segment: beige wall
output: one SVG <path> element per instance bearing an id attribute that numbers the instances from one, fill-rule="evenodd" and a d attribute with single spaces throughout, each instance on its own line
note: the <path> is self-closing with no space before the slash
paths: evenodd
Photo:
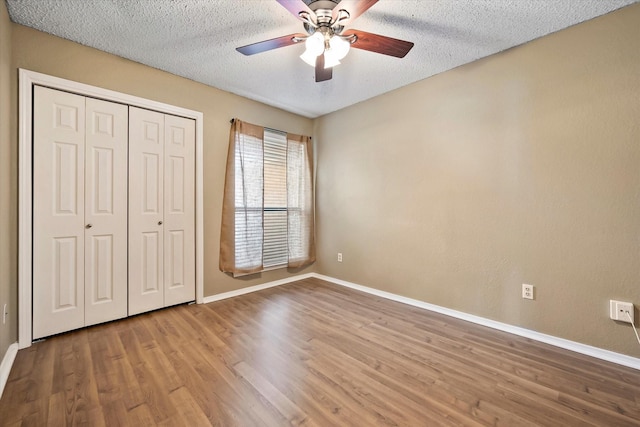
<path id="1" fill-rule="evenodd" d="M 204 112 L 204 295 L 206 296 L 280 279 L 292 274 L 313 271 L 314 266 L 291 272 L 284 270 L 273 271 L 240 279 L 234 279 L 220 272 L 218 266 L 221 207 L 230 122 L 231 117 L 238 117 L 246 121 L 294 133 L 311 135 L 313 128 L 313 120 L 299 116 L 161 71 L 19 25 L 13 24 L 13 81 L 17 83 L 17 69 L 22 68 L 178 106 Z M 13 84 L 12 101 L 12 143 L 17 145 L 17 88 Z M 12 249 L 16 250 L 14 240 Z"/>
<path id="2" fill-rule="evenodd" d="M 9 95 L 11 91 L 11 26 L 6 7 L 5 2 L 0 1 L 0 363 L 9 345 L 17 341 L 17 288 L 16 284 L 17 270 L 17 261 L 15 255 L 15 241 L 16 235 L 15 224 L 17 212 L 16 207 L 16 185 L 17 155 L 16 146 L 12 141 L 10 135 L 10 109 L 11 101 Z M 6 323 L 2 325 L 2 310 L 5 304 L 10 308 Z"/>
<path id="3" fill-rule="evenodd" d="M 315 125 L 319 167 L 317 184 L 318 272 L 327 275 L 578 342 L 638 357 L 640 350 L 630 327 L 608 320 L 608 302 L 611 297 L 640 304 L 640 54 L 640 5 L 633 6 L 417 83 L 318 119 Z M 535 301 L 521 299 L 521 283 L 536 285 Z M 343 252 L 344 263 L 336 263 L 336 252 Z"/>

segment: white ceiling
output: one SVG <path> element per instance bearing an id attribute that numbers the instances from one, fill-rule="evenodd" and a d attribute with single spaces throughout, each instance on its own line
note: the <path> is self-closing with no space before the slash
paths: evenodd
<path id="1" fill-rule="evenodd" d="M 304 49 L 304 45 L 294 45 L 246 57 L 236 51 L 236 47 L 293 33 L 303 33 L 302 23 L 274 0 L 5 0 L 11 19 L 15 22 L 224 90 L 309 117 L 317 117 L 392 90 L 609 12 L 640 0 L 381 0 L 348 27 L 414 42 L 415 46 L 403 60 L 354 48 L 334 71 L 332 80 L 315 84 L 314 70 L 298 57 Z"/>

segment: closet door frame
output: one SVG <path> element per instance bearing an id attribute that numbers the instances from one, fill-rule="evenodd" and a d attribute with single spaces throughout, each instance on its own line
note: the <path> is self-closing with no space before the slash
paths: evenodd
<path id="1" fill-rule="evenodd" d="M 122 93 L 64 79 L 24 69 L 19 69 L 19 143 L 18 154 L 19 158 L 18 215 L 18 319 L 19 323 L 18 338 L 18 345 L 20 349 L 28 347 L 32 344 L 32 268 L 33 260 L 32 256 L 33 236 L 32 232 L 33 220 L 32 184 L 33 164 L 32 138 L 33 106 L 33 86 L 38 85 L 99 99 L 152 110 L 195 120 L 195 251 L 196 267 L 195 271 L 196 291 L 195 299 L 198 304 L 203 303 L 203 185 L 203 113 Z"/>

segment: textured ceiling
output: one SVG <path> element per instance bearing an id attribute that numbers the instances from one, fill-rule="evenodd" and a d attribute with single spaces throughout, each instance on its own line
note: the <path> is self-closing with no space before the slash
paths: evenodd
<path id="1" fill-rule="evenodd" d="M 5 0 L 11 19 L 18 23 L 271 105 L 309 117 L 320 116 L 439 73 L 609 12 L 640 0 L 381 0 L 348 27 L 414 42 L 415 46 L 403 60 L 353 48 L 340 65 L 334 68 L 333 80 L 315 84 L 314 70 L 299 58 L 305 46 L 294 45 L 251 56 L 245 56 L 235 51 L 236 47 L 289 34 L 304 32 L 301 22 L 274 0 Z"/>

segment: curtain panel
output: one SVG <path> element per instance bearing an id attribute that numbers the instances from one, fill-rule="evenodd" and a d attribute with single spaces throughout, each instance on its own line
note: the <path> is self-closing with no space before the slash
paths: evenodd
<path id="1" fill-rule="evenodd" d="M 269 214 L 274 209 L 265 207 L 265 159 L 264 128 L 235 119 L 232 123 L 230 131 L 223 204 L 220 250 L 220 270 L 234 275 L 255 273 L 264 270 L 265 211 Z M 313 167 L 311 137 L 286 133 L 286 187 L 286 212 L 287 220 L 286 237 L 287 266 L 292 268 L 301 267 L 315 261 Z"/>

